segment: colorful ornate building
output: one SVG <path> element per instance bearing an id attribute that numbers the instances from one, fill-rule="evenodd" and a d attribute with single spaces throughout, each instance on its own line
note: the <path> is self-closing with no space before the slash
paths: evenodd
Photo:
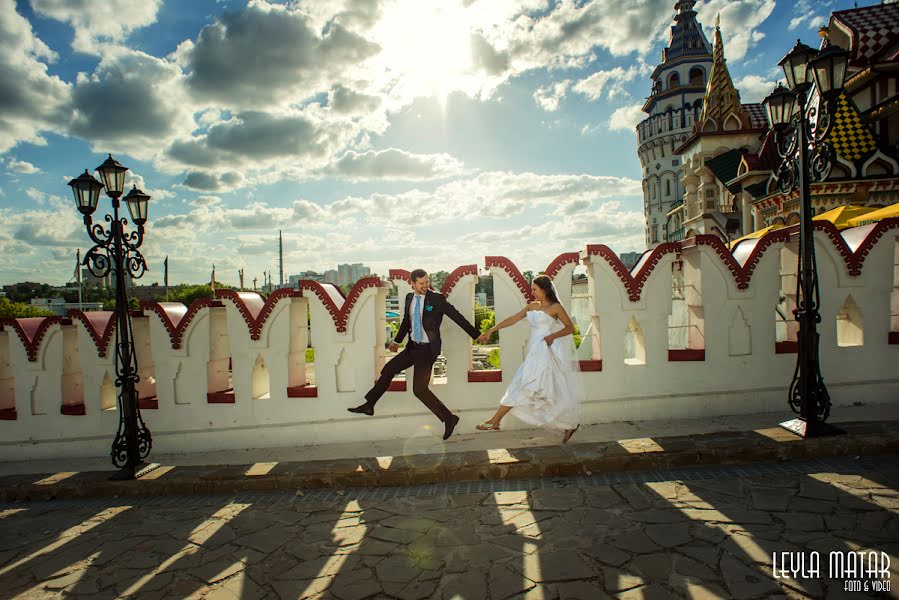
<path id="1" fill-rule="evenodd" d="M 728 70 L 719 26 L 717 22 L 709 75 L 702 96 L 692 101 L 694 115 L 681 113 L 683 128 L 671 127 L 664 102 L 670 92 L 656 75 L 667 72 L 668 52 L 675 48 L 674 41 L 653 76 L 653 92 L 643 109 L 653 115 L 638 126 L 639 154 L 643 168 L 647 247 L 663 241 L 676 241 L 698 234 L 716 234 L 725 242 L 768 226 L 790 225 L 799 221 L 798 189 L 784 195 L 778 190 L 774 174 L 780 161 L 762 104 L 743 104 Z M 833 168 L 824 182 L 812 184 L 812 207 L 817 214 L 848 204 L 878 207 L 899 203 L 899 163 L 896 158 L 899 141 L 899 4 L 893 3 L 835 12 L 821 36 L 851 53 L 844 93 L 839 97 L 835 124 L 826 141 L 833 145 L 836 154 Z M 691 2 L 678 2 L 678 23 L 672 29 L 672 41 L 682 20 L 697 25 Z M 809 94 L 810 112 L 821 113 L 815 88 Z M 676 167 L 678 181 L 669 182 Z M 664 194 L 671 187 L 676 199 Z"/>
<path id="2" fill-rule="evenodd" d="M 831 173 L 822 183 L 812 183 L 812 206 L 816 214 L 849 204 L 873 207 L 884 207 L 899 202 L 899 163 L 896 158 L 899 141 L 899 95 L 896 90 L 899 79 L 899 4 L 892 3 L 834 12 L 827 27 L 822 30 L 822 37 L 850 52 L 846 82 L 837 104 L 836 122 L 827 139 L 832 145 L 836 155 Z M 746 181 L 741 202 L 751 206 L 752 219 L 745 232 L 772 225 L 791 225 L 799 221 L 799 191 L 781 194 L 770 175 L 776 167 L 778 158 L 774 149 L 773 136 L 768 134 L 757 152 L 746 156 L 739 173 Z M 810 93 L 811 110 L 821 112 L 814 88 Z M 753 169 L 759 177 L 747 177 Z"/>
<path id="3" fill-rule="evenodd" d="M 757 148 L 768 127 L 764 109 L 761 104 L 743 104 L 727 67 L 719 24 L 716 20 L 713 62 L 700 116 L 694 123 L 691 134 L 675 151 L 681 158 L 683 177 L 683 202 L 673 207 L 666 215 L 672 226 L 672 232 L 684 232 L 683 237 L 699 234 L 714 234 L 726 241 L 735 236 L 742 235 L 742 222 L 749 222 L 748 207 L 739 202 L 740 185 L 737 179 L 742 159 Z M 683 239 L 679 233 L 667 239 Z"/>
<path id="4" fill-rule="evenodd" d="M 674 151 L 689 135 L 700 113 L 709 73 L 712 66 L 712 48 L 704 34 L 693 9 L 696 0 L 679 0 L 675 6 L 677 13 L 671 28 L 669 46 L 662 51 L 662 61 L 652 73 L 652 92 L 642 108 L 649 116 L 637 126 L 638 152 L 642 166 L 646 243 L 650 249 L 674 233 L 668 225 L 666 215 L 673 207 L 681 202 L 683 197 L 681 163 Z"/>

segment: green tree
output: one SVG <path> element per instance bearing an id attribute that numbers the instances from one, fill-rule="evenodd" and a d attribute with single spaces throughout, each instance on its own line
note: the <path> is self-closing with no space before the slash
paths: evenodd
<path id="1" fill-rule="evenodd" d="M 479 327 L 482 334 L 495 325 L 495 312 L 486 307 L 476 305 L 475 310 L 475 322 Z M 499 335 L 498 332 L 494 332 L 489 339 L 489 343 L 497 343 Z"/>
<path id="2" fill-rule="evenodd" d="M 494 348 L 488 355 L 487 362 L 495 369 L 500 369 L 500 352 L 499 348 Z"/>
<path id="3" fill-rule="evenodd" d="M 214 296 L 212 288 L 208 285 L 190 285 L 182 284 L 170 289 L 169 294 L 169 301 L 182 303 L 189 306 L 194 301 L 201 298 L 207 298 L 212 299 Z M 165 295 L 156 299 L 160 301 L 165 301 Z"/>
<path id="4" fill-rule="evenodd" d="M 116 308 L 116 302 L 115 298 L 107 300 L 103 303 L 103 310 L 110 311 L 114 311 Z M 135 310 L 140 309 L 139 302 L 136 298 L 132 297 L 128 299 L 128 304 L 131 310 Z"/>
<path id="5" fill-rule="evenodd" d="M 492 298 L 494 294 L 493 287 L 493 280 L 492 276 L 480 276 L 477 284 L 475 289 L 476 293 L 485 293 L 488 299 Z"/>
<path id="6" fill-rule="evenodd" d="M 529 285 L 530 284 L 531 284 L 534 278 L 533 272 L 529 270 L 525 270 L 522 274 Z"/>
<path id="7" fill-rule="evenodd" d="M 441 270 L 433 273 L 429 274 L 429 283 L 431 288 L 437 291 L 440 291 L 443 285 L 449 276 L 449 273 Z"/>
<path id="8" fill-rule="evenodd" d="M 13 302 L 5 297 L 0 297 L 0 317 L 17 318 L 42 317 L 49 316 L 54 316 L 54 313 L 28 304 L 17 302 Z"/>

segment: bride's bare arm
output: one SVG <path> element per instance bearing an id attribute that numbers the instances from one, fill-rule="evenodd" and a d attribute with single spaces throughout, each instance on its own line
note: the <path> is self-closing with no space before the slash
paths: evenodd
<path id="1" fill-rule="evenodd" d="M 531 303 L 517 313 L 507 318 L 490 328 L 482 334 L 479 340 L 482 338 L 486 339 L 496 331 L 510 326 L 525 318 L 527 312 L 534 309 L 537 305 L 537 303 Z"/>

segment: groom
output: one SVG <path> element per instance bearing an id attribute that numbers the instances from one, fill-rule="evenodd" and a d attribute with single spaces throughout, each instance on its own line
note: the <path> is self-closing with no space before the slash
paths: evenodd
<path id="1" fill-rule="evenodd" d="M 390 345 L 390 350 L 395 353 L 399 344 L 408 333 L 410 339 L 404 350 L 391 359 L 383 368 L 380 377 L 372 388 L 365 396 L 366 402 L 358 407 L 348 408 L 350 412 L 373 415 L 375 404 L 387 389 L 392 379 L 400 372 L 414 365 L 413 394 L 445 424 L 444 441 L 450 437 L 459 420 L 436 396 L 428 387 L 433 365 L 441 349 L 440 325 L 445 314 L 474 339 L 481 333 L 451 305 L 447 301 L 445 296 L 429 289 L 429 277 L 425 270 L 415 269 L 411 274 L 413 292 L 406 295 L 404 316 L 395 339 Z"/>

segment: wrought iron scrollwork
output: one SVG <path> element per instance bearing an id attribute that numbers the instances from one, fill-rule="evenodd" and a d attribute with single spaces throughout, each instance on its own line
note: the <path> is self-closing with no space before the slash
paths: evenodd
<path id="1" fill-rule="evenodd" d="M 828 177 L 835 157 L 828 135 L 833 126 L 836 101 L 820 99 L 818 105 L 806 108 L 805 90 L 797 93 L 799 109 L 785 128 L 775 132 L 775 142 L 781 162 L 776 172 L 778 187 L 785 195 L 800 187 L 801 209 L 799 248 L 800 252 L 796 291 L 797 305 L 793 313 L 799 325 L 798 356 L 788 394 L 788 402 L 791 409 L 805 420 L 807 425 L 806 435 L 816 435 L 817 422 L 823 424 L 830 414 L 831 402 L 821 373 L 818 357 L 819 337 L 817 326 L 821 321 L 819 309 L 819 291 L 812 226 L 812 214 L 810 190 L 811 181 L 823 181 Z"/>
<path id="2" fill-rule="evenodd" d="M 139 462 L 148 456 L 152 446 L 152 437 L 141 416 L 136 387 L 140 380 L 138 373 L 133 331 L 125 289 L 126 275 L 132 279 L 139 279 L 147 270 L 147 264 L 139 249 L 143 242 L 144 230 L 142 225 L 138 225 L 136 230 L 126 231 L 127 219 L 120 217 L 118 212 L 119 204 L 118 199 L 113 199 L 113 213 L 104 216 L 105 223 L 94 223 L 90 216 L 85 216 L 84 221 L 88 234 L 95 245 L 86 253 L 82 262 L 96 278 L 104 278 L 109 275 L 114 275 L 116 289 L 115 370 L 116 376 L 115 385 L 119 391 L 117 398 L 119 421 L 117 432 L 111 447 L 111 456 L 114 466 L 135 468 Z"/>

